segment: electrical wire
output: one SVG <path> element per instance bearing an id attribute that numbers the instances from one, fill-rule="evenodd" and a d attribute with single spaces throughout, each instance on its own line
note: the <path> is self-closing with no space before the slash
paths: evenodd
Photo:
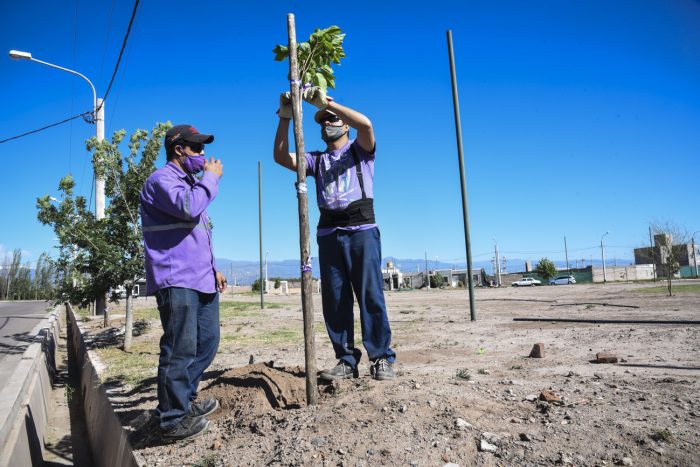
<path id="1" fill-rule="evenodd" d="M 95 113 L 101 109 L 108 96 L 117 73 L 122 56 L 132 27 L 139 3 L 139 0 L 136 0 L 134 6 L 127 30 L 125 35 L 115 68 L 105 94 L 99 107 L 95 109 Z M 50 128 L 63 124 L 80 117 L 86 118 L 85 117 L 94 113 L 92 111 L 88 111 L 46 126 L 26 132 L 22 134 L 0 140 L 0 144 L 8 142 L 26 136 L 43 131 Z"/>
<path id="2" fill-rule="evenodd" d="M 25 133 L 8 138 L 0 140 L 0 144 L 20 138 L 26 136 L 66 123 L 72 120 L 92 114 L 92 111 L 88 111 L 63 120 L 31 131 L 25 132 Z"/>
<path id="3" fill-rule="evenodd" d="M 108 96 L 115 78 L 118 71 L 119 67 L 128 39 L 131 30 L 136 14 L 139 3 L 139 0 L 136 0 L 133 7 L 132 13 L 122 45 L 121 49 L 119 53 L 115 68 L 104 96 L 101 103 L 96 110 L 96 112 L 100 110 L 104 104 Z"/>

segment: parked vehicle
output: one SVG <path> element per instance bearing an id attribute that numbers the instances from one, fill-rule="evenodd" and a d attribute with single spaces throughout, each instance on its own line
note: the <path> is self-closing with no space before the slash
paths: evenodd
<path id="1" fill-rule="evenodd" d="M 564 285 L 575 284 L 576 280 L 573 276 L 569 275 L 567 276 L 558 276 L 554 278 L 549 280 L 549 285 Z"/>
<path id="2" fill-rule="evenodd" d="M 512 283 L 512 286 L 516 287 L 523 286 L 537 286 L 541 285 L 541 281 L 538 280 L 530 277 L 527 277 L 520 280 L 516 281 Z"/>

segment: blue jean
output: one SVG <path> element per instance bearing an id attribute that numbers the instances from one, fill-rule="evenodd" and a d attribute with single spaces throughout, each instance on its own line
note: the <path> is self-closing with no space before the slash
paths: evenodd
<path id="1" fill-rule="evenodd" d="M 380 235 L 378 227 L 366 230 L 353 232 L 338 230 L 328 235 L 318 237 L 323 313 L 327 331 L 337 358 L 356 368 L 363 354 L 354 344 L 353 290 L 357 299 L 360 314 L 362 341 L 370 360 L 385 358 L 392 363 L 397 356 L 391 348 L 391 331 L 387 315 L 383 290 L 383 278 L 381 268 L 381 248 Z"/>
<path id="2" fill-rule="evenodd" d="M 160 343 L 160 356 L 158 369 L 157 390 L 159 403 L 157 409 L 161 428 L 166 430 L 171 428 L 188 413 L 190 402 L 196 399 L 198 385 L 206 368 L 210 365 L 216 355 L 220 336 L 219 311 L 219 293 L 202 293 L 192 289 L 173 287 L 158 290 L 155 295 L 157 300 L 163 331 Z"/>

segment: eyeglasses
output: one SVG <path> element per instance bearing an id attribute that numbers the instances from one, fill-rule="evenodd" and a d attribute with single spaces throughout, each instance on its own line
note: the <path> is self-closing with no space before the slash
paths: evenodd
<path id="1" fill-rule="evenodd" d="M 192 142 L 183 142 L 183 145 L 188 146 L 192 151 L 193 152 L 198 154 L 202 152 L 204 148 L 204 144 L 200 143 Z"/>

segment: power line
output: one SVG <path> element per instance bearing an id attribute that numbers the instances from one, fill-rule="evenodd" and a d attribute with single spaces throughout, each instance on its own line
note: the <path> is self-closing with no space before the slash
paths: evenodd
<path id="1" fill-rule="evenodd" d="M 45 130 L 49 128 L 57 126 L 75 119 L 77 118 L 86 116 L 92 114 L 92 111 L 88 111 L 63 120 L 31 131 L 18 135 L 8 138 L 0 140 L 0 144 L 13 140 L 35 133 Z"/>
<path id="2" fill-rule="evenodd" d="M 139 0 L 136 0 L 134 6 L 127 30 L 125 35 L 115 68 L 105 94 L 99 107 L 95 110 L 95 114 L 101 109 L 105 102 L 110 91 L 118 70 L 121 59 L 130 33 L 137 10 L 139 4 Z M 14 140 L 32 134 L 40 132 L 45 130 L 68 122 L 77 118 L 93 114 L 93 112 L 88 111 L 46 126 L 26 132 L 22 134 L 0 140 L 0 144 Z"/>
<path id="3" fill-rule="evenodd" d="M 100 110 L 104 104 L 110 91 L 118 70 L 128 39 L 131 30 L 136 14 L 139 3 L 139 0 L 135 0 L 134 6 L 127 30 L 118 57 L 111 79 L 104 96 L 102 102 L 96 111 L 96 112 Z"/>

